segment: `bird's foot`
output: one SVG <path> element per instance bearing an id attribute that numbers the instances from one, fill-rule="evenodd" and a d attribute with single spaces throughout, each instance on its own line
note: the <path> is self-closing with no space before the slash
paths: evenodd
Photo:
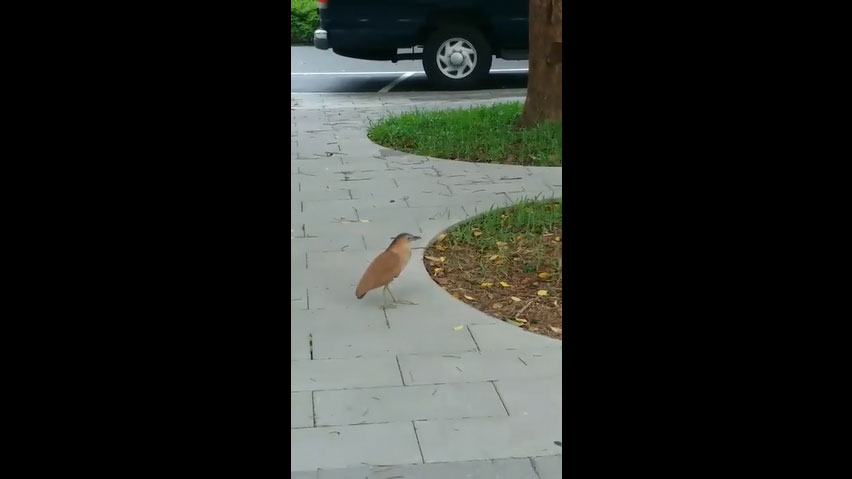
<path id="1" fill-rule="evenodd" d="M 399 304 L 412 305 L 418 305 L 419 303 L 408 300 L 399 300 L 395 302 Z"/>
<path id="2" fill-rule="evenodd" d="M 379 307 L 379 309 L 384 310 L 388 309 L 392 309 L 396 308 L 396 305 L 394 304 L 386 304 L 388 305 L 383 305 Z"/>

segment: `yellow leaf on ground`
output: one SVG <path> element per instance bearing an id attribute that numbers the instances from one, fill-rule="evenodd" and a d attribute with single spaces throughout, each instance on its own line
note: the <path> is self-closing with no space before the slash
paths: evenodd
<path id="1" fill-rule="evenodd" d="M 540 278 L 545 279 L 549 277 L 549 273 L 545 272 L 541 272 L 543 273 L 539 273 L 538 276 Z"/>
<path id="2" fill-rule="evenodd" d="M 499 284 L 503 287 L 508 288 L 512 286 L 507 283 L 502 281 Z"/>
<path id="3" fill-rule="evenodd" d="M 513 301 L 517 302 L 521 301 L 521 298 L 513 296 L 510 297 Z"/>
<path id="4" fill-rule="evenodd" d="M 561 241 L 561 237 L 558 236 L 554 238 L 555 243 L 556 242 L 560 242 Z"/>
<path id="5" fill-rule="evenodd" d="M 438 258 L 433 256 L 425 256 L 425 259 L 432 261 L 438 262 L 442 261 Z"/>
<path id="6" fill-rule="evenodd" d="M 439 245 L 435 245 L 435 248 L 440 251 L 445 251 L 447 248 L 442 245 L 438 244 Z"/>
<path id="7" fill-rule="evenodd" d="M 545 290 L 538 290 L 537 293 L 538 296 L 547 296 L 548 292 Z"/>
<path id="8" fill-rule="evenodd" d="M 446 235 L 444 232 L 437 237 L 437 241 L 442 241 L 446 236 Z"/>
<path id="9" fill-rule="evenodd" d="M 515 320 L 522 323 L 527 323 L 528 321 L 526 319 L 518 317 L 516 317 Z"/>
<path id="10" fill-rule="evenodd" d="M 493 283 L 489 282 L 483 282 L 482 284 L 481 282 L 481 287 L 488 287 L 493 286 Z"/>
<path id="11" fill-rule="evenodd" d="M 443 270 L 443 268 L 435 268 L 434 271 L 434 273 L 441 273 Z"/>
<path id="12" fill-rule="evenodd" d="M 462 329 L 463 329 L 463 325 L 460 325 L 456 326 L 452 328 L 454 331 L 458 331 Z"/>
<path id="13" fill-rule="evenodd" d="M 553 332 L 560 333 L 562 331 L 561 328 L 556 327 L 552 326 L 550 326 L 550 328 Z"/>
<path id="14" fill-rule="evenodd" d="M 499 259 L 499 255 L 495 255 L 497 254 L 493 255 L 488 259 L 492 261 L 493 261 L 497 259 L 498 257 Z"/>
<path id="15" fill-rule="evenodd" d="M 446 258 L 442 256 L 442 258 L 441 256 L 438 260 L 441 262 L 443 262 L 447 259 Z"/>
<path id="16" fill-rule="evenodd" d="M 497 241 L 496 244 L 499 247 L 503 246 L 507 246 L 507 243 L 502 241 Z"/>
<path id="17" fill-rule="evenodd" d="M 476 299 L 468 295 L 464 295 L 464 298 L 470 300 L 474 300 Z"/>
<path id="18" fill-rule="evenodd" d="M 478 231 L 474 231 L 473 233 L 474 237 L 478 237 L 482 235 L 482 232 Z"/>

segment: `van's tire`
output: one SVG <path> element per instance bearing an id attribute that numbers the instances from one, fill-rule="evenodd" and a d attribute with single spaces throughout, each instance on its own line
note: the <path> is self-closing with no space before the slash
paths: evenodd
<path id="1" fill-rule="evenodd" d="M 423 68 L 429 79 L 437 88 L 447 90 L 471 89 L 481 84 L 489 72 L 492 62 L 492 51 L 491 47 L 483 35 L 474 28 L 462 26 L 447 26 L 439 29 L 431 33 L 425 43 L 422 56 Z"/>

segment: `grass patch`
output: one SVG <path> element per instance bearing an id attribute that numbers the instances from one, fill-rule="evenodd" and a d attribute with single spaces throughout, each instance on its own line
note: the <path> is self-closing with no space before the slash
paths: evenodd
<path id="1" fill-rule="evenodd" d="M 385 147 L 416 154 L 464 161 L 542 166 L 562 166 L 562 122 L 544 124 L 528 129 L 520 129 L 515 126 L 523 108 L 522 104 L 514 102 L 472 108 L 437 111 L 416 111 L 387 117 L 372 125 L 367 133 L 371 140 Z"/>
<path id="2" fill-rule="evenodd" d="M 298 44 L 309 44 L 313 42 L 313 33 L 319 23 L 316 0 L 291 0 L 291 45 Z"/>
<path id="3" fill-rule="evenodd" d="M 424 262 L 433 280 L 455 297 L 490 315 L 533 332 L 562 339 L 562 199 L 541 202 L 523 201 L 510 208 L 491 211 L 459 225 L 448 231 L 427 247 Z"/>

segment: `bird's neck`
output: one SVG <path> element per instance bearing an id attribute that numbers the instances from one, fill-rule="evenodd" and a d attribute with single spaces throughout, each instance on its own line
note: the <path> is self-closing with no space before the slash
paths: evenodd
<path id="1" fill-rule="evenodd" d="M 402 242 L 394 241 L 389 246 L 387 249 L 388 251 L 392 251 L 396 253 L 403 254 L 410 252 L 408 245 Z"/>

